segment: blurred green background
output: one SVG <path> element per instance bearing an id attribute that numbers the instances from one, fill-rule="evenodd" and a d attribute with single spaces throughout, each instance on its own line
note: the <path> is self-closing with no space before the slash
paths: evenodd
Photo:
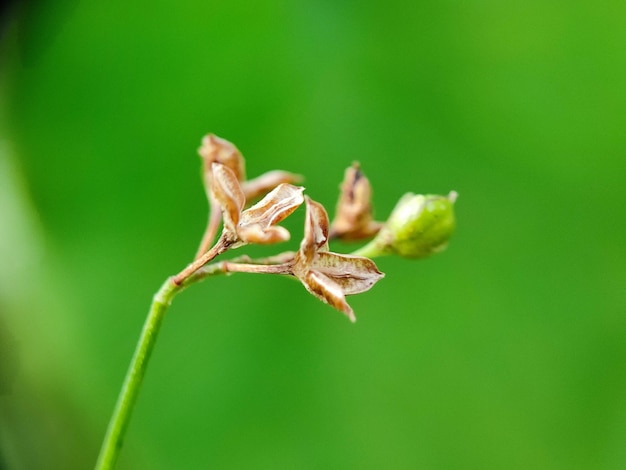
<path id="1" fill-rule="evenodd" d="M 153 293 L 167 276 L 178 272 L 193 256 L 207 217 L 196 150 L 204 133 L 213 132 L 234 142 L 246 156 L 249 177 L 277 167 L 306 175 L 307 193 L 333 211 L 344 168 L 357 159 L 373 184 L 376 215 L 384 220 L 403 192 L 442 193 L 458 190 L 458 229 L 446 253 L 424 261 L 384 258 L 376 261 L 387 276 L 369 292 L 349 299 L 359 320 L 355 325 L 287 279 L 248 275 L 217 278 L 191 288 L 176 299 L 165 321 L 120 458 L 119 469 L 622 469 L 626 468 L 626 258 L 624 235 L 626 123 L 626 6 L 625 2 L 513 1 L 261 2 L 40 1 L 16 5 L 4 22 L 0 52 L 0 469 L 91 469 Z M 258 255 L 296 247 L 302 232 L 303 209 L 287 222 L 294 238 L 285 246 L 240 251 Z"/>

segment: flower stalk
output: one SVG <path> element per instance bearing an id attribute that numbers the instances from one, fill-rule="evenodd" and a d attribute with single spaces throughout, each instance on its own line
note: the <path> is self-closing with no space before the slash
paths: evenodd
<path id="1" fill-rule="evenodd" d="M 457 193 L 452 193 L 446 198 L 438 196 L 404 196 L 385 225 L 372 219 L 371 186 L 356 162 L 346 171 L 334 220 L 330 224 L 327 212 L 321 204 L 303 195 L 304 188 L 292 185 L 302 177 L 283 171 L 271 171 L 251 180 L 246 180 L 244 159 L 238 149 L 230 142 L 210 134 L 204 138 L 199 152 L 203 160 L 203 179 L 210 209 L 207 225 L 194 260 L 179 273 L 167 279 L 154 296 L 138 342 L 107 429 L 95 470 L 110 470 L 115 467 L 135 403 L 166 312 L 176 295 L 192 284 L 215 275 L 240 272 L 247 273 L 288 275 L 298 279 L 309 293 L 343 313 L 353 322 L 357 319 L 345 296 L 365 292 L 385 276 L 370 258 L 387 254 L 397 254 L 408 257 L 421 257 L 443 250 L 454 227 L 452 205 Z M 306 206 L 304 234 L 298 250 L 255 260 L 244 255 L 227 261 L 213 261 L 230 250 L 250 244 L 272 244 L 290 240 L 290 233 L 279 224 L 302 204 Z M 335 238 L 346 240 L 367 240 L 373 237 L 373 241 L 350 255 L 330 252 L 329 241 Z M 212 244 L 221 224 L 223 232 Z M 250 202 L 262 197 L 257 203 L 250 206 Z"/>

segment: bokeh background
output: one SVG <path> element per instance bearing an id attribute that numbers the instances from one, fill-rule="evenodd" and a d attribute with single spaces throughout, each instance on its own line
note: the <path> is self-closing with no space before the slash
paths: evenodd
<path id="1" fill-rule="evenodd" d="M 206 221 L 206 207 L 196 150 L 204 133 L 213 132 L 236 143 L 246 157 L 250 177 L 277 167 L 306 175 L 307 194 L 333 210 L 344 168 L 357 159 L 373 184 L 376 215 L 384 220 L 403 192 L 438 193 L 458 190 L 458 230 L 445 253 L 421 262 L 383 257 L 377 263 L 387 276 L 369 292 L 349 299 L 360 320 L 354 325 L 287 279 L 248 275 L 218 278 L 193 287 L 176 299 L 162 329 L 119 462 L 119 469 L 622 469 L 626 468 L 626 255 L 624 241 L 626 118 L 626 3 L 617 1 L 457 1 L 183 2 L 43 0 L 18 4 L 2 12 L 0 55 L 0 469 L 91 469 L 153 292 L 167 276 L 177 272 L 192 258 Z M 302 233 L 302 209 L 287 222 L 294 239 L 284 247 L 242 250 L 256 256 L 296 247 Z"/>

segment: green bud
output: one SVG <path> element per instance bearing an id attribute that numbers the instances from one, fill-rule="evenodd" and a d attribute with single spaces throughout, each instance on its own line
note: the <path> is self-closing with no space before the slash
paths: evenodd
<path id="1" fill-rule="evenodd" d="M 365 256 L 372 256 L 394 254 L 409 258 L 423 258 L 439 252 L 445 249 L 455 228 L 454 204 L 458 193 L 453 191 L 448 196 L 432 195 L 415 195 L 409 192 L 401 198 L 386 223 L 372 242 L 359 251 L 363 251 Z"/>

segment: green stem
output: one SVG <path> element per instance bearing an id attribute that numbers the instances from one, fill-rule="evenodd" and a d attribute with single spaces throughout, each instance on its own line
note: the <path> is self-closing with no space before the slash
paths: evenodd
<path id="1" fill-rule="evenodd" d="M 379 245 L 380 242 L 375 238 L 369 242 L 369 243 L 358 249 L 349 254 L 356 256 L 360 256 L 370 258 L 374 258 L 382 256 L 385 254 Z"/>
<path id="2" fill-rule="evenodd" d="M 161 287 L 154 297 L 139 340 L 106 433 L 95 470 L 113 469 L 116 463 L 122 445 L 125 432 L 142 383 L 143 378 L 166 311 L 174 296 L 184 287 L 175 285 L 169 278 Z"/>
<path id="3" fill-rule="evenodd" d="M 176 294 L 188 286 L 209 276 L 231 272 L 289 274 L 289 262 L 293 257 L 292 252 L 275 257 L 275 261 L 282 261 L 282 264 L 266 265 L 258 264 L 261 260 L 249 260 L 251 264 L 234 263 L 226 261 L 209 265 L 205 264 L 230 247 L 221 240 L 214 247 L 175 276 L 168 278 L 155 295 L 134 353 L 107 430 L 96 465 L 95 470 L 110 470 L 114 468 L 122 446 L 124 437 L 145 373 L 155 343 L 166 312 Z M 351 254 L 355 255 L 374 257 L 382 254 L 374 240 Z"/>
<path id="4" fill-rule="evenodd" d="M 131 414 L 137 399 L 144 375 L 165 314 L 173 299 L 176 295 L 188 286 L 202 280 L 206 277 L 233 272 L 264 272 L 283 273 L 284 269 L 280 266 L 268 266 L 265 270 L 255 265 L 248 265 L 246 270 L 231 262 L 219 262 L 211 265 L 207 265 L 190 274 L 188 268 L 178 275 L 170 278 L 163 284 L 154 297 L 140 337 L 107 429 L 96 465 L 94 470 L 110 470 L 114 468 L 122 446 L 126 429 L 130 420 Z M 176 284 L 176 278 L 182 279 Z"/>

